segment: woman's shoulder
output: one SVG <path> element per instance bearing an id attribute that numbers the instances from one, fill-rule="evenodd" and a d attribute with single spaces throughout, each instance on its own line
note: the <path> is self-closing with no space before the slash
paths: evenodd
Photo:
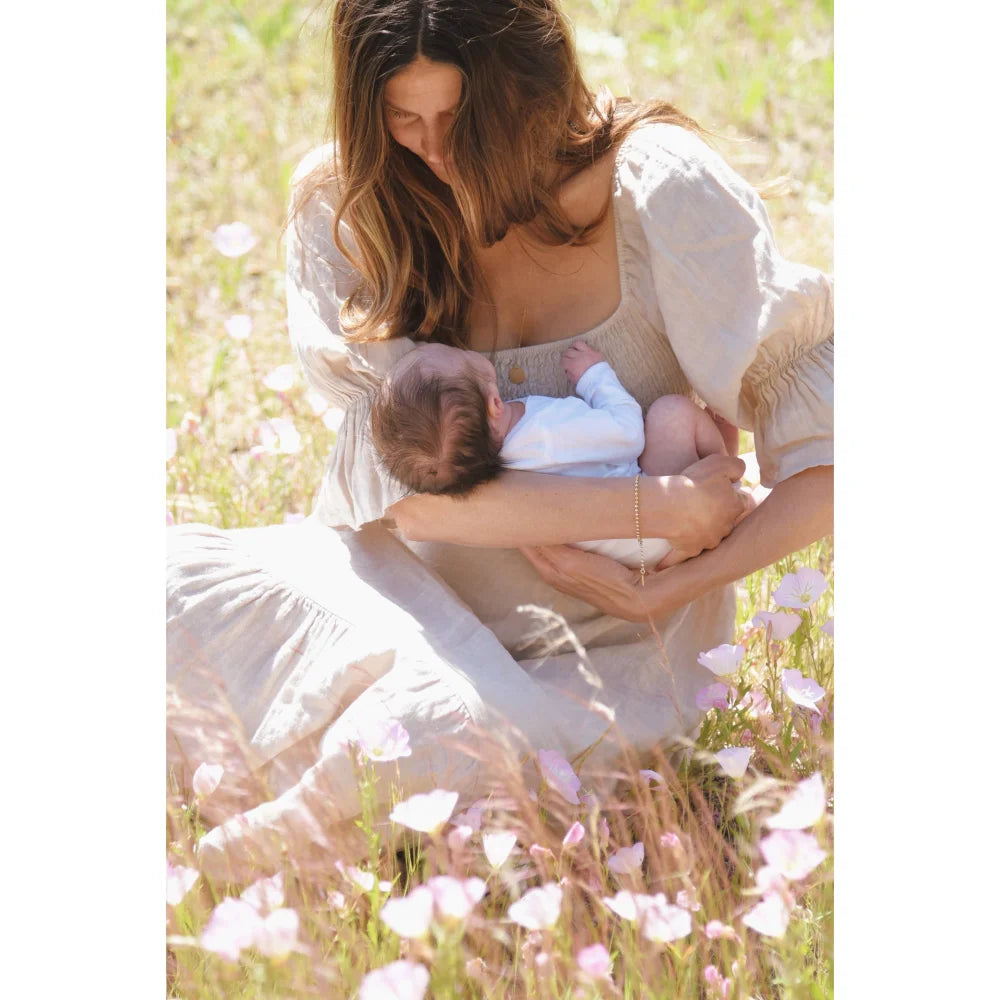
<path id="1" fill-rule="evenodd" d="M 722 160 L 699 133 L 681 124 L 659 121 L 651 121 L 638 124 L 627 134 L 618 147 L 615 159 L 617 176 L 628 175 L 650 184 L 657 184 L 670 174 L 697 172 L 713 168 Z"/>
<path id="2" fill-rule="evenodd" d="M 339 201 L 340 191 L 337 181 L 335 144 L 331 142 L 312 149 L 302 157 L 293 171 L 290 182 L 293 210 L 310 217 L 332 215 Z"/>

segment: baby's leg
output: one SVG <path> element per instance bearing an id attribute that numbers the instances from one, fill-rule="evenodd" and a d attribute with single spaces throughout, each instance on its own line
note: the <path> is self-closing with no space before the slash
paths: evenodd
<path id="1" fill-rule="evenodd" d="M 685 396 L 669 395 L 656 399 L 648 410 L 645 422 L 645 449 L 639 457 L 639 466 L 646 475 L 671 475 L 679 473 L 700 459 L 713 454 L 726 454 L 726 448 L 722 435 L 713 419 L 707 412 Z"/>

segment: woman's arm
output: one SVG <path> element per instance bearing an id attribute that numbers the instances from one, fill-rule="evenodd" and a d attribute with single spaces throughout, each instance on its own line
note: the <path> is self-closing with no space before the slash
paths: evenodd
<path id="1" fill-rule="evenodd" d="M 495 481 L 481 485 L 468 498 L 454 498 L 421 494 L 402 499 L 387 510 L 407 538 L 492 547 L 517 547 L 547 545 L 612 537 L 628 538 L 635 535 L 634 480 L 630 478 L 585 478 L 508 470 Z M 733 524 L 744 513 L 745 501 L 732 487 L 745 470 L 742 460 L 717 454 L 694 464 L 681 475 L 640 478 L 640 510 L 643 535 L 667 538 L 675 548 L 695 552 L 713 547 L 732 530 Z"/>
<path id="2" fill-rule="evenodd" d="M 559 591 L 584 600 L 611 615 L 638 622 L 668 614 L 714 589 L 740 579 L 833 532 L 833 466 L 811 467 L 776 485 L 768 497 L 715 548 L 675 566 L 647 574 L 645 587 L 640 585 L 639 574 L 606 557 L 563 546 L 523 549 L 525 555 L 547 583 Z"/>

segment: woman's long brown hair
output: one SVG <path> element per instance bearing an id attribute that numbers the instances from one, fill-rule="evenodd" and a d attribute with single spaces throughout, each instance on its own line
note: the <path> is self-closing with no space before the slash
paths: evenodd
<path id="1" fill-rule="evenodd" d="M 667 102 L 634 103 L 590 92 L 582 79 L 570 28 L 555 0 L 335 0 L 331 28 L 334 82 L 329 121 L 336 154 L 301 183 L 293 209 L 296 216 L 316 190 L 330 186 L 339 193 L 331 237 L 362 279 L 342 306 L 341 325 L 350 340 L 370 340 L 405 335 L 465 347 L 467 311 L 474 291 L 482 292 L 475 269 L 473 247 L 497 243 L 513 224 L 524 226 L 530 236 L 546 245 L 587 244 L 609 207 L 583 228 L 571 223 L 557 201 L 557 185 L 619 145 L 640 123 L 669 122 L 701 132 L 697 124 Z M 446 185 L 418 157 L 390 138 L 382 98 L 387 81 L 419 56 L 456 67 L 462 76 L 462 96 L 446 141 L 454 184 Z M 340 221 L 348 223 L 356 245 L 356 253 L 343 244 Z"/>

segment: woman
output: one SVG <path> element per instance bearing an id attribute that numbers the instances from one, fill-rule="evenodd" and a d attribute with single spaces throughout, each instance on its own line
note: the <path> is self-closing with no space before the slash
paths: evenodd
<path id="1" fill-rule="evenodd" d="M 712 678 L 697 662 L 698 653 L 733 638 L 733 582 L 822 536 L 832 529 L 832 303 L 826 277 L 780 258 L 760 199 L 703 141 L 695 124 L 668 105 L 597 102 L 583 85 L 566 23 L 553 0 L 339 0 L 332 22 L 335 83 L 331 117 L 336 144 L 316 151 L 299 168 L 288 240 L 288 303 L 290 336 L 310 384 L 346 412 L 311 518 L 303 525 L 227 532 L 194 525 L 174 529 L 169 579 L 169 675 L 189 705 L 222 690 L 247 734 L 255 764 L 269 763 L 273 799 L 209 832 L 200 846 L 204 865 L 236 873 L 253 856 L 265 864 L 292 835 L 321 843 L 348 831 L 360 808 L 348 742 L 368 718 L 396 718 L 409 730 L 412 754 L 399 760 L 407 794 L 442 786 L 473 797 L 487 787 L 476 740 L 487 731 L 521 749 L 556 748 L 570 759 L 589 749 L 588 767 L 613 761 L 618 737 L 641 749 L 687 734 L 697 722 L 695 692 Z M 582 336 L 605 355 L 643 407 L 666 392 L 696 394 L 724 420 L 753 430 L 767 499 L 747 516 L 733 485 L 744 471 L 739 459 L 714 455 L 674 477 L 592 480 L 509 472 L 464 500 L 406 493 L 378 468 L 371 443 L 368 408 L 383 373 L 419 339 L 438 340 L 489 354 L 504 398 L 569 392 L 558 359 L 567 342 Z M 617 563 L 561 543 L 637 534 L 669 538 L 673 553 L 644 579 Z M 172 743 L 192 753 L 198 737 L 177 722 Z M 323 745 L 305 768 L 302 751 Z"/>

